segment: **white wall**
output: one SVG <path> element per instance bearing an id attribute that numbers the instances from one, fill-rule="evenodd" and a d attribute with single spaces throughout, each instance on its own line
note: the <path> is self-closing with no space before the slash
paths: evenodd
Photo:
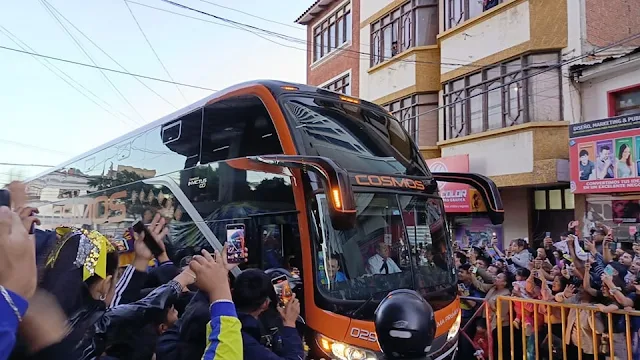
<path id="1" fill-rule="evenodd" d="M 596 77 L 581 84 L 582 92 L 582 106 L 584 121 L 590 121 L 609 117 L 608 114 L 608 99 L 607 92 L 610 91 L 634 85 L 640 83 L 640 66 L 633 70 L 626 70 L 600 77 Z"/>
<path id="2" fill-rule="evenodd" d="M 393 2 L 393 0 L 361 0 L 360 5 L 360 21 L 364 21 L 374 14 L 382 9 L 386 6 Z"/>
<path id="3" fill-rule="evenodd" d="M 368 70 L 370 67 L 370 56 L 365 55 L 360 56 L 359 85 L 359 97 L 365 100 L 371 101 L 373 100 L 369 94 L 369 75 Z M 370 25 L 367 25 L 360 29 L 360 37 L 361 41 L 360 48 L 360 52 L 363 54 L 369 54 L 371 51 L 369 44 L 370 44 Z M 362 8 L 362 3 L 367 1 L 361 1 L 361 6 Z"/>
<path id="4" fill-rule="evenodd" d="M 389 65 L 370 74 L 366 71 L 360 72 L 366 78 L 363 84 L 361 75 L 360 92 L 360 97 L 369 100 L 375 100 L 382 97 L 415 85 L 416 81 L 416 54 L 404 58 L 405 61 L 397 61 Z"/>
<path id="5" fill-rule="evenodd" d="M 441 42 L 441 55 L 442 59 L 459 61 L 464 63 L 477 61 L 491 55 L 530 40 L 530 24 L 529 3 L 525 2 L 466 29 L 462 32 L 445 39 Z M 441 74 L 454 70 L 455 66 L 441 67 Z"/>
<path id="6" fill-rule="evenodd" d="M 529 131 L 492 138 L 454 145 L 448 145 L 441 148 L 441 153 L 443 157 L 465 154 L 469 154 L 470 172 L 479 173 L 488 176 L 494 176 L 511 174 L 533 172 L 533 133 Z"/>
<path id="7" fill-rule="evenodd" d="M 503 225 L 505 249 L 512 239 L 528 237 L 530 228 L 529 209 L 530 208 L 528 192 L 528 188 L 509 188 L 500 190 L 501 195 L 505 212 L 505 219 Z"/>

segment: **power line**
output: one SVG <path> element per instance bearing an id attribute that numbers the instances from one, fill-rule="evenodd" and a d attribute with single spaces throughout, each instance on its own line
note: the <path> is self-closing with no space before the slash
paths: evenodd
<path id="1" fill-rule="evenodd" d="M 50 3 L 47 3 L 51 9 L 57 13 L 61 17 L 77 31 L 86 39 L 106 56 L 117 65 L 124 71 L 128 72 L 128 70 L 110 55 L 81 30 L 76 26 Z M 134 77 L 134 79 L 162 100 L 171 106 L 177 109 L 177 106 L 176 106 L 137 77 Z"/>
<path id="2" fill-rule="evenodd" d="M 34 145 L 22 143 L 10 140 L 2 139 L 0 139 L 0 144 L 9 144 L 22 147 L 35 149 L 38 150 L 49 152 L 57 153 L 62 155 L 66 155 L 67 156 L 72 154 L 70 153 L 64 152 L 52 149 L 40 147 Z"/>
<path id="3" fill-rule="evenodd" d="M 233 29 L 245 31 L 257 36 L 263 39 L 278 45 L 281 46 L 306 52 L 307 50 L 303 48 L 300 48 L 275 41 L 250 30 L 237 25 L 231 25 L 201 18 L 196 17 L 183 14 L 165 9 L 160 8 L 130 0 L 124 0 L 128 3 L 134 4 L 139 6 L 148 8 L 163 12 L 169 13 L 175 15 L 199 21 Z"/>
<path id="4" fill-rule="evenodd" d="M 0 162 L 0 166 L 13 166 L 32 167 L 44 167 L 51 168 L 56 166 L 50 165 L 33 164 L 21 163 L 14 163 Z"/>
<path id="5" fill-rule="evenodd" d="M 160 64 L 171 81 L 175 81 L 174 80 L 170 73 L 162 61 L 148 38 L 145 33 L 132 10 L 126 0 L 124 2 L 124 3 L 132 17 L 143 37 L 156 58 Z M 179 87 L 176 84 L 176 88 L 185 101 L 185 102 L 189 102 L 188 101 Z"/>
<path id="6" fill-rule="evenodd" d="M 202 14 L 233 25 L 240 26 L 271 36 L 277 37 L 287 41 L 303 44 L 308 46 L 313 44 L 305 39 L 297 38 L 284 34 L 233 20 L 204 11 L 170 0 L 159 0 L 179 8 Z M 403 59 L 395 59 L 396 62 L 404 63 L 419 64 L 433 65 L 451 67 L 472 67 L 483 68 L 491 65 L 485 65 L 466 63 L 460 63 L 413 60 Z M 370 57 L 373 56 L 381 59 L 381 62 L 388 60 L 394 59 L 395 55 L 389 56 L 380 55 L 380 56 L 369 53 L 345 48 L 343 48 L 335 55 L 348 58 L 355 59 L 357 58 L 348 56 L 342 53 L 352 53 L 358 55 L 357 59 L 366 59 L 362 56 Z M 308 52 L 308 49 L 297 49 Z M 128 2 L 134 1 L 124 0 Z M 146 5 L 138 4 L 144 6 Z"/>
<path id="7" fill-rule="evenodd" d="M 150 80 L 166 83 L 202 90 L 215 92 L 219 90 L 206 87 L 194 85 L 148 76 L 135 73 L 108 68 L 75 61 L 57 57 L 40 54 L 34 52 L 17 49 L 0 45 L 0 49 L 11 51 L 13 52 L 31 55 L 57 61 L 76 65 L 91 68 L 98 69 L 119 74 L 137 77 Z"/>
<path id="8" fill-rule="evenodd" d="M 199 0 L 201 1 L 208 4 L 236 12 L 255 18 L 272 23 L 281 25 L 289 27 L 298 30 L 304 30 L 303 28 L 299 27 L 289 24 L 280 22 L 266 18 L 262 17 L 237 9 L 230 7 L 225 6 L 208 1 L 204 0 Z"/>
<path id="9" fill-rule="evenodd" d="M 2 25 L 0 25 L 0 31 L 25 52 L 31 55 L 34 59 L 68 85 L 97 106 L 124 124 L 127 125 L 124 121 L 113 112 L 102 105 L 78 88 L 83 89 L 110 108 L 119 113 L 114 107 L 87 88 L 64 71 L 53 64 L 47 59 L 41 61 L 37 52 L 21 40 L 14 34 Z M 64 77 L 52 69 L 56 69 L 70 80 L 68 80 Z M 24 49 L 32 50 L 30 53 Z M 75 83 L 78 87 L 71 83 L 71 82 Z M 126 115 L 125 115 L 120 112 L 124 117 Z"/>
<path id="10" fill-rule="evenodd" d="M 40 0 L 41 4 L 49 14 L 59 25 L 63 30 L 72 40 L 85 56 L 89 59 L 91 63 L 97 66 L 97 63 L 93 59 L 91 55 L 87 52 L 79 41 L 73 35 L 67 28 L 64 24 L 53 12 L 49 7 L 46 0 Z M 135 112 L 138 117 L 144 121 L 143 117 L 128 99 L 102 70 L 99 70 L 102 76 L 113 89 L 128 106 Z M 136 121 L 127 116 L 128 119 L 135 123 L 140 124 Z"/>

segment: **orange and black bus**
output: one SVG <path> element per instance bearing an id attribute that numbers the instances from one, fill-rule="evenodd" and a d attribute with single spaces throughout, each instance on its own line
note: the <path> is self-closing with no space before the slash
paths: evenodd
<path id="1" fill-rule="evenodd" d="M 451 238 L 436 181 L 460 182 L 473 186 L 481 196 L 494 223 L 502 223 L 503 211 L 499 194 L 491 180 L 477 174 L 431 173 L 412 139 L 399 122 L 378 105 L 316 87 L 272 81 L 259 81 L 235 85 L 71 160 L 28 181 L 32 203 L 38 207 L 45 226 L 71 225 L 91 227 L 117 239 L 137 219 L 148 221 L 158 211 L 169 220 L 170 232 L 167 240 L 171 257 L 176 263 L 201 249 L 221 249 L 230 228 L 244 227 L 246 244 L 250 252 L 247 267 L 262 268 L 273 275 L 287 275 L 301 303 L 307 327 L 305 339 L 311 359 L 380 359 L 373 321 L 376 306 L 389 291 L 400 288 L 414 289 L 423 295 L 434 308 L 437 325 L 436 339 L 430 351 L 434 359 L 448 359 L 456 354 L 460 316 Z"/>

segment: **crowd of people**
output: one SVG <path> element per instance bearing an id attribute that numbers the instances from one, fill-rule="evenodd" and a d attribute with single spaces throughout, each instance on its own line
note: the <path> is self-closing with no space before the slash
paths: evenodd
<path id="1" fill-rule="evenodd" d="M 565 351 L 568 359 L 577 359 L 581 351 L 581 359 L 607 358 L 624 359 L 640 359 L 639 339 L 640 319 L 635 312 L 640 309 L 640 244 L 634 242 L 622 243 L 616 241 L 611 228 L 601 223 L 595 224 L 588 234 L 579 235 L 579 221 L 572 221 L 568 226 L 568 231 L 556 240 L 548 236 L 541 241 L 530 243 L 524 239 L 512 240 L 505 251 L 500 250 L 496 236 L 487 246 L 456 250 L 455 258 L 459 279 L 458 291 L 461 298 L 462 317 L 466 336 L 461 337 L 461 355 L 481 359 L 498 358 L 498 352 L 503 352 L 503 359 L 537 358 L 549 359 L 549 342 L 551 342 L 551 358 L 562 359 Z M 627 330 L 631 336 L 628 340 Z"/>
<path id="2" fill-rule="evenodd" d="M 227 262 L 226 248 L 212 254 L 205 250 L 180 268 L 169 259 L 164 242 L 168 232 L 165 219 L 157 213 L 142 232 L 134 234 L 134 261 L 121 270 L 118 251 L 107 237 L 94 230 L 61 226 L 53 231 L 32 230 L 38 223 L 37 210 L 26 206 L 25 185 L 13 182 L 9 187 L 11 204 L 0 208 L 0 359 L 43 359 L 86 360 L 90 359 L 151 360 L 204 359 L 208 360 L 273 359 L 299 360 L 304 358 L 304 348 L 299 326 L 300 302 L 293 296 L 284 304 L 275 292 L 269 275 L 259 269 L 248 269 L 241 272 L 230 285 L 229 274 L 238 264 Z M 145 242 L 145 236 L 151 237 L 163 251 L 155 257 Z M 40 241 L 47 237 L 54 241 Z"/>

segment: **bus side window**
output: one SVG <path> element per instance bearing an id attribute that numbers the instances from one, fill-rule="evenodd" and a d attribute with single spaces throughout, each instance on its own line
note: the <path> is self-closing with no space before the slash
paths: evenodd
<path id="1" fill-rule="evenodd" d="M 276 154 L 283 153 L 274 125 L 265 107 L 259 98 L 252 96 L 246 97 L 226 99 L 207 106 L 204 110 L 204 116 L 201 158 L 202 164 L 223 160 L 255 155 Z"/>

